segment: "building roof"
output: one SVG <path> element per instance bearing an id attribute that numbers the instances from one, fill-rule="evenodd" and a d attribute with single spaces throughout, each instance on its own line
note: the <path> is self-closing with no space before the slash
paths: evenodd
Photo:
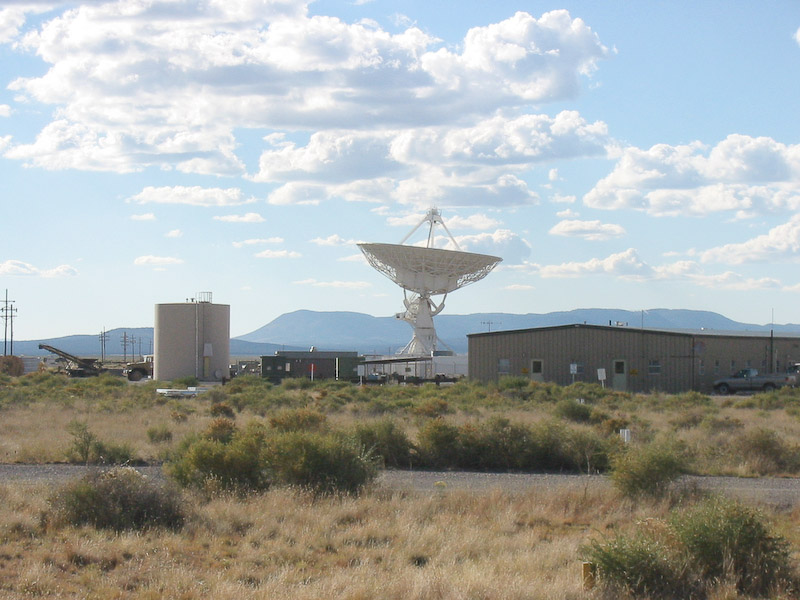
<path id="1" fill-rule="evenodd" d="M 800 340 L 800 333 L 791 333 L 783 332 L 775 334 L 768 331 L 754 331 L 750 330 L 738 331 L 728 331 L 705 329 L 665 329 L 633 327 L 626 324 L 620 325 L 598 325 L 582 323 L 550 326 L 510 330 L 500 330 L 467 334 L 467 338 L 494 336 L 506 334 L 515 334 L 531 332 L 577 329 L 609 330 L 631 332 L 648 332 L 669 335 L 719 337 L 730 337 L 769 338 L 769 337 Z"/>

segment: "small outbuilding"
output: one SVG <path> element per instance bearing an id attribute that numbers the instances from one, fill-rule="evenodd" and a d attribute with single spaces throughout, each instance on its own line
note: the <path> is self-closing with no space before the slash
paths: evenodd
<path id="1" fill-rule="evenodd" d="M 710 394 L 715 379 L 728 376 L 739 369 L 753 367 L 764 373 L 785 372 L 788 367 L 800 361 L 800 335 L 783 334 L 778 336 L 762 332 L 669 331 L 621 326 L 576 325 L 571 325 L 468 334 L 468 373 L 470 378 L 484 382 L 496 381 L 503 376 L 524 376 L 536 381 L 549 382 L 565 385 L 580 381 L 599 383 L 616 390 L 632 392 L 661 391 L 675 393 L 692 390 Z"/>
<path id="2" fill-rule="evenodd" d="M 275 383 L 279 383 L 285 378 L 303 378 L 312 380 L 327 379 L 350 381 L 357 378 L 357 369 L 362 360 L 355 351 L 312 351 L 281 351 L 274 354 L 261 357 L 261 376 Z"/>

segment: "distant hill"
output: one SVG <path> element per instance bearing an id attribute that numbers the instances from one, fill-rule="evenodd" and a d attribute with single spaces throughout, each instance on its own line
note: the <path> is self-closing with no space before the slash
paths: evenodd
<path id="1" fill-rule="evenodd" d="M 630 311 L 614 309 L 576 309 L 576 310 L 541 314 L 481 313 L 466 315 L 441 315 L 435 318 L 437 333 L 440 339 L 457 353 L 467 352 L 467 334 L 488 331 L 508 330 L 582 323 L 597 325 L 625 323 L 629 326 L 672 330 L 769 331 L 771 326 L 740 323 L 713 312 L 676 309 L 654 309 L 643 311 Z M 313 345 L 320 349 L 334 349 L 357 350 L 361 353 L 394 353 L 411 339 L 412 331 L 408 324 L 393 317 L 376 317 L 356 312 L 319 312 L 299 310 L 282 315 L 266 325 L 237 339 L 261 343 L 281 341 L 285 343 L 306 348 Z M 774 332 L 800 333 L 800 324 L 773 325 Z"/>
<path id="2" fill-rule="evenodd" d="M 50 354 L 47 350 L 39 349 L 39 344 L 46 344 L 73 355 L 84 357 L 100 357 L 102 353 L 100 335 L 76 335 L 28 341 L 13 341 L 13 354 L 20 356 L 44 356 Z M 112 360 L 120 360 L 125 356 L 129 357 L 134 349 L 128 340 L 128 350 L 123 354 L 123 339 L 135 339 L 135 355 L 153 354 L 153 328 L 119 328 L 106 332 L 106 340 L 105 357 Z M 272 354 L 281 349 L 295 350 L 302 349 L 298 347 L 287 347 L 283 344 L 265 343 L 256 343 L 238 339 L 232 339 L 230 349 L 232 357 L 258 356 Z"/>
<path id="3" fill-rule="evenodd" d="M 355 312 L 323 312 L 300 310 L 284 314 L 254 331 L 231 340 L 231 357 L 268 355 L 280 350 L 306 350 L 313 346 L 320 350 L 353 350 L 367 354 L 392 354 L 405 345 L 411 339 L 412 331 L 408 324 L 393 317 L 377 317 Z M 614 309 L 577 309 L 570 311 L 539 314 L 479 313 L 464 315 L 441 315 L 435 318 L 437 332 L 441 340 L 459 354 L 467 351 L 467 334 L 473 333 L 586 323 L 594 325 L 625 324 L 632 327 L 673 330 L 707 330 L 733 332 L 752 331 L 768 332 L 771 328 L 777 333 L 800 333 L 800 324 L 762 325 L 739 323 L 714 312 L 677 309 L 654 309 L 643 311 L 630 311 Z M 45 343 L 79 356 L 101 356 L 99 335 L 77 335 L 30 341 L 14 341 L 14 354 L 38 356 L 48 353 L 38 349 L 38 343 Z M 136 338 L 136 353 L 152 354 L 153 328 L 119 328 L 107 331 L 106 356 L 121 357 L 123 336 Z"/>

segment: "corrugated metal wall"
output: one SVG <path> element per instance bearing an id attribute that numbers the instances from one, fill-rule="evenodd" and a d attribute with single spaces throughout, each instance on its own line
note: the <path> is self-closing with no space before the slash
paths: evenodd
<path id="1" fill-rule="evenodd" d="M 617 327 L 575 325 L 512 331 L 475 334 L 469 336 L 469 377 L 481 381 L 493 381 L 504 375 L 520 376 L 567 385 L 575 381 L 598 382 L 598 369 L 605 369 L 605 386 L 633 392 L 667 391 L 678 392 L 693 389 L 710 393 L 714 380 L 742 368 L 753 367 L 762 372 L 785 371 L 788 365 L 800 361 L 800 338 L 698 334 Z"/>

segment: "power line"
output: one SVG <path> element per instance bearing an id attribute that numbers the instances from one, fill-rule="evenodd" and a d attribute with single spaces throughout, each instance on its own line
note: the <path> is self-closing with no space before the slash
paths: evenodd
<path id="1" fill-rule="evenodd" d="M 13 320 L 16 316 L 17 310 L 13 305 L 14 301 L 8 299 L 8 290 L 6 289 L 2 307 L 0 308 L 0 312 L 4 321 L 4 356 L 13 355 Z M 10 349 L 9 346 L 9 327 L 10 329 Z"/>

